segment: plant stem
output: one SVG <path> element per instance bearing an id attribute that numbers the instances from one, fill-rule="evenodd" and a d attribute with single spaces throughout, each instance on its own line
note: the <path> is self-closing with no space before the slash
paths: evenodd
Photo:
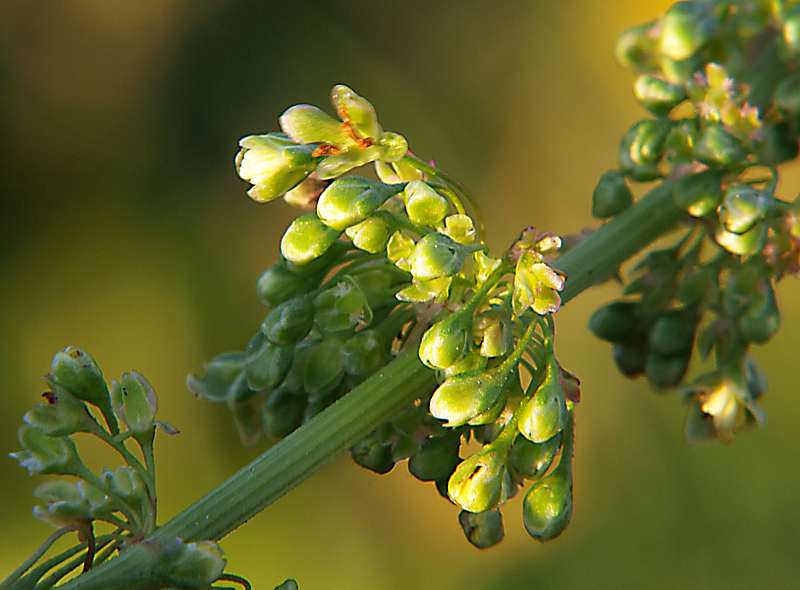
<path id="1" fill-rule="evenodd" d="M 434 373 L 419 362 L 416 350 L 406 350 L 388 365 L 308 423 L 289 435 L 215 489 L 160 528 L 144 542 L 130 548 L 118 557 L 63 585 L 63 590 L 110 590 L 114 588 L 138 589 L 146 585 L 159 558 L 159 549 L 176 537 L 186 540 L 220 539 L 289 491 L 338 454 L 376 427 L 400 408 L 431 388 L 435 382 Z M 562 298 L 565 303 L 586 289 L 612 276 L 622 263 L 675 226 L 683 214 L 673 205 L 671 184 L 664 183 L 653 190 L 633 206 L 599 229 L 560 257 L 554 265 L 568 276 Z"/>

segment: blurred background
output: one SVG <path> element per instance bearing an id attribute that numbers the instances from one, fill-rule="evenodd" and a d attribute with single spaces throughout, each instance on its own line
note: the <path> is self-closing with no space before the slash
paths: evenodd
<path id="1" fill-rule="evenodd" d="M 239 136 L 276 129 L 278 113 L 298 101 L 328 107 L 327 94 L 333 83 L 344 82 L 374 101 L 385 127 L 405 134 L 416 153 L 435 160 L 477 194 L 494 246 L 503 246 L 524 223 L 566 233 L 590 225 L 590 196 L 598 175 L 615 164 L 616 142 L 641 112 L 631 97 L 631 76 L 612 61 L 614 39 L 622 29 L 657 16 L 669 1 L 482 1 L 328 2 L 216 1 L 109 2 L 101 0 L 37 3 L 7 0 L 0 11 L 0 178 L 0 373 L 3 393 L 0 414 L 0 577 L 18 565 L 49 532 L 30 516 L 34 483 L 5 453 L 17 449 L 15 430 L 23 411 L 37 401 L 52 353 L 70 343 L 94 353 L 110 378 L 132 368 L 147 375 L 161 395 L 161 415 L 182 430 L 180 436 L 160 440 L 157 454 L 162 521 L 212 488 L 265 448 L 242 449 L 226 410 L 194 399 L 185 389 L 184 376 L 221 350 L 241 348 L 264 313 L 254 294 L 255 278 L 276 256 L 278 239 L 294 212 L 281 202 L 262 207 L 245 197 L 246 185 L 235 176 L 232 160 Z M 399 466 L 388 476 L 374 476 L 341 457 L 224 541 L 231 570 L 248 576 L 257 589 L 269 589 L 290 575 L 306 590 L 439 588 L 796 588 L 800 433 L 795 373 L 800 336 L 800 289 L 789 279 L 780 287 L 785 329 L 756 355 L 770 377 L 767 429 L 738 437 L 733 445 L 686 446 L 682 438 L 684 408 L 676 395 L 657 396 L 642 382 L 627 382 L 615 371 L 608 346 L 592 338 L 584 326 L 591 310 L 619 293 L 611 284 L 580 297 L 560 314 L 559 357 L 584 380 L 577 444 L 576 513 L 566 535 L 546 546 L 528 539 L 522 527 L 519 498 L 506 507 L 506 542 L 482 553 L 463 540 L 455 508 Z M 793 197 L 800 185 L 797 167 L 786 171 L 782 194 Z"/>

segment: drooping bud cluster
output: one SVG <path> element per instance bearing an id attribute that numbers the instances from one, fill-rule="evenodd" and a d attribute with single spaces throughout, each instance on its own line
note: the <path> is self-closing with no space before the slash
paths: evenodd
<path id="1" fill-rule="evenodd" d="M 101 547 L 106 557 L 113 550 L 122 550 L 153 532 L 156 527 L 156 496 L 153 446 L 156 429 L 160 428 L 169 434 L 177 433 L 170 425 L 156 419 L 157 401 L 153 388 L 142 375 L 134 371 L 124 374 L 109 387 L 98 364 L 87 352 L 69 346 L 54 356 L 50 371 L 44 378 L 50 390 L 42 395 L 43 400 L 26 413 L 18 433 L 21 450 L 10 455 L 32 474 L 68 476 L 72 479 L 51 479 L 38 486 L 33 493 L 39 502 L 33 509 L 34 516 L 66 533 L 77 530 L 80 540 L 94 547 L 70 568 L 65 566 L 59 570 L 61 578 L 80 565 L 92 563 Z M 219 545 L 205 541 L 186 544 L 177 542 L 161 568 L 171 584 L 179 584 L 181 588 L 205 588 L 220 576 L 224 562 Z M 98 475 L 89 469 L 81 458 L 75 435 L 82 433 L 92 435 L 107 445 L 124 460 L 124 464 L 115 468 L 103 468 Z M 45 568 L 17 571 L 7 584 L 19 578 L 20 587 L 32 588 L 43 575 L 60 562 L 56 560 Z M 95 525 L 113 529 L 113 533 L 95 538 Z M 129 440 L 135 441 L 141 460 L 129 447 Z M 61 554 L 60 560 L 68 558 L 77 552 Z M 54 585 L 58 579 L 51 576 L 48 580 Z M 36 559 L 27 564 L 32 567 Z"/>
<path id="2" fill-rule="evenodd" d="M 774 166 L 797 158 L 800 132 L 800 80 L 794 73 L 776 81 L 760 77 L 767 72 L 796 70 L 799 45 L 797 7 L 781 2 L 740 3 L 693 1 L 676 3 L 659 20 L 630 29 L 619 37 L 617 59 L 638 74 L 633 91 L 638 101 L 655 116 L 635 124 L 620 145 L 619 170 L 606 173 L 595 188 L 593 210 L 599 218 L 613 217 L 631 204 L 632 194 L 625 180 L 668 182 L 676 206 L 687 213 L 688 234 L 672 247 L 648 253 L 639 263 L 625 289 L 626 298 L 599 309 L 590 320 L 591 331 L 614 345 L 614 358 L 622 373 L 632 378 L 643 374 L 657 390 L 683 385 L 695 350 L 701 359 L 712 355 L 717 368 L 690 381 L 684 388 L 690 407 L 685 435 L 691 440 L 714 438 L 729 442 L 734 431 L 763 422 L 763 414 L 756 404 L 766 385 L 748 352 L 751 344 L 764 344 L 775 334 L 781 321 L 773 284 L 783 276 L 800 271 L 797 212 L 800 205 L 777 198 L 778 171 Z"/>
<path id="3" fill-rule="evenodd" d="M 308 104 L 291 107 L 280 118 L 282 132 L 244 138 L 236 161 L 239 174 L 253 185 L 248 194 L 261 202 L 284 195 L 286 200 L 313 210 L 294 219 L 282 237 L 280 259 L 259 278 L 256 292 L 270 311 L 244 351 L 221 354 L 188 380 L 190 391 L 230 406 L 244 441 L 255 442 L 263 432 L 271 439 L 283 437 L 385 366 L 400 349 L 414 345 L 422 362 L 440 375 L 434 391 L 420 391 L 418 399 L 353 446 L 350 453 L 357 463 L 377 473 L 387 473 L 399 460 L 408 459 L 410 472 L 421 480 L 435 482 L 440 492 L 466 511 L 459 519 L 467 537 L 477 547 L 488 547 L 501 539 L 503 528 L 498 507 L 526 479 L 544 478 L 564 447 L 561 434 L 567 423 L 567 401 L 561 384 L 565 377 L 552 355 L 552 314 L 559 310 L 565 278 L 549 264 L 562 243 L 558 237 L 528 228 L 503 256 L 492 258 L 481 236 L 481 226 L 464 191 L 434 166 L 411 155 L 402 136 L 382 131 L 372 104 L 340 84 L 331 95 L 339 120 Z M 551 460 L 526 467 L 532 453 L 515 450 L 527 439 L 532 446 L 547 448 Z M 460 449 L 473 438 L 486 447 L 462 462 Z M 373 161 L 378 179 L 344 174 Z"/>

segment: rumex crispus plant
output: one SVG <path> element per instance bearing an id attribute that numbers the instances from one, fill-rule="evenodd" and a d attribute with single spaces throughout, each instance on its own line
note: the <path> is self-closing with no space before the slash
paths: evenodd
<path id="1" fill-rule="evenodd" d="M 593 232 L 561 237 L 527 226 L 500 253 L 488 250 L 480 220 L 466 191 L 434 164 L 412 153 L 404 136 L 384 130 L 371 103 L 344 85 L 335 85 L 331 96 L 336 117 L 308 104 L 291 107 L 280 116 L 280 131 L 244 137 L 235 164 L 254 201 L 283 200 L 303 210 L 282 235 L 279 258 L 257 281 L 257 296 L 269 309 L 244 350 L 221 354 L 187 380 L 192 393 L 229 406 L 244 442 L 254 443 L 263 435 L 278 442 L 253 463 L 162 527 L 156 527 L 152 442 L 156 424 L 153 389 L 136 373 L 126 374 L 108 390 L 97 367 L 87 354 L 69 348 L 54 360 L 47 403 L 26 414 L 16 458 L 31 471 L 78 478 L 44 485 L 36 494 L 46 503 L 34 512 L 60 528 L 56 535 L 78 531 L 80 544 L 69 554 L 35 567 L 51 540 L 3 584 L 2 588 L 47 588 L 82 564 L 85 572 L 63 588 L 204 588 L 225 580 L 247 587 L 246 580 L 223 573 L 224 561 L 216 541 L 294 486 L 336 452 L 347 447 L 356 463 L 382 474 L 404 459 L 415 478 L 430 482 L 459 509 L 458 520 L 468 541 L 478 548 L 492 547 L 504 537 L 500 506 L 523 489 L 522 522 L 531 537 L 544 542 L 563 533 L 572 513 L 572 462 L 580 381 L 557 361 L 555 315 L 562 304 L 596 283 L 615 277 L 625 283 L 622 298 L 598 309 L 588 323 L 593 333 L 613 344 L 613 357 L 623 375 L 645 378 L 657 390 L 678 388 L 687 402 L 686 437 L 691 441 L 714 438 L 728 443 L 737 431 L 763 423 L 764 414 L 758 403 L 766 382 L 748 351 L 772 338 L 781 323 L 774 284 L 800 270 L 800 203 L 779 198 L 778 165 L 797 158 L 800 120 L 800 2 L 716 0 L 675 3 L 661 19 L 623 32 L 617 47 L 618 60 L 635 72 L 634 95 L 649 114 L 626 133 L 619 146 L 619 166 L 601 176 L 592 196 L 592 214 L 606 222 Z M 81 464 L 70 436 L 77 431 L 97 435 L 121 453 L 127 465 L 96 477 Z M 643 252 L 655 240 L 676 231 L 672 244 Z M 624 281 L 620 264 L 642 253 Z M 114 528 L 108 536 L 94 536 L 94 523 Z M 631 186 L 647 183 L 650 192 L 637 199 Z M 126 440 L 140 446 L 141 460 L 127 449 Z M 84 403 L 92 404 L 104 419 L 105 428 Z M 687 378 L 694 357 L 700 369 Z"/>

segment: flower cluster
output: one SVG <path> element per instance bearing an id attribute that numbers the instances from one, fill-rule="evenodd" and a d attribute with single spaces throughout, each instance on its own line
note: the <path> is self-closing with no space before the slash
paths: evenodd
<path id="1" fill-rule="evenodd" d="M 255 442 L 263 432 L 271 439 L 282 438 L 383 367 L 402 349 L 417 346 L 420 360 L 437 373 L 439 383 L 351 448 L 356 463 L 381 474 L 388 472 L 397 462 L 408 458 L 410 472 L 421 480 L 435 482 L 440 492 L 466 511 L 458 519 L 474 546 L 488 547 L 502 538 L 502 522 L 497 507 L 526 480 L 537 480 L 525 504 L 526 525 L 533 536 L 543 541 L 556 535 L 568 521 L 571 498 L 571 449 L 568 432 L 575 395 L 565 394 L 565 382 L 572 392 L 577 381 L 559 367 L 554 357 L 552 314 L 559 310 L 565 277 L 550 265 L 562 242 L 558 237 L 528 228 L 501 257 L 491 257 L 465 192 L 437 168 L 413 155 L 402 136 L 383 131 L 371 103 L 341 84 L 331 94 L 339 120 L 310 105 L 291 106 L 280 118 L 282 132 L 243 138 L 236 160 L 239 175 L 253 185 L 248 194 L 259 202 L 280 198 L 309 211 L 292 221 L 281 239 L 281 257 L 258 280 L 256 292 L 270 311 L 244 351 L 221 354 L 188 379 L 189 389 L 203 397 L 230 406 L 244 441 Z M 377 179 L 346 173 L 373 162 Z M 463 460 L 461 454 L 469 441 L 478 440 L 483 449 Z"/>
<path id="2" fill-rule="evenodd" d="M 157 427 L 170 434 L 177 432 L 168 424 L 156 419 L 157 399 L 153 388 L 142 375 L 134 371 L 125 373 L 109 387 L 98 364 L 87 352 L 69 346 L 54 356 L 50 371 L 45 378 L 49 390 L 42 395 L 44 400 L 26 413 L 18 433 L 22 450 L 10 454 L 32 475 L 54 475 L 72 478 L 51 479 L 38 486 L 33 494 L 41 502 L 33 508 L 33 515 L 58 529 L 37 554 L 40 558 L 58 537 L 76 531 L 82 544 L 36 566 L 36 560 L 28 560 L 28 569 L 16 571 L 2 586 L 16 582 L 27 588 L 51 586 L 80 566 L 87 569 L 141 541 L 156 529 L 156 496 L 153 445 Z M 165 550 L 159 568 L 162 587 L 206 588 L 221 576 L 225 561 L 219 546 L 211 541 L 185 543 L 175 538 Z M 107 445 L 124 460 L 124 464 L 113 469 L 105 468 L 98 475 L 88 468 L 81 458 L 75 436 L 82 433 L 94 436 Z M 138 457 L 128 446 L 132 440 L 139 449 Z M 97 527 L 110 529 L 110 533 L 98 535 Z"/>
<path id="3" fill-rule="evenodd" d="M 685 435 L 691 440 L 714 438 L 729 442 L 734 431 L 763 422 L 763 414 L 755 402 L 765 389 L 764 380 L 748 352 L 751 344 L 763 344 L 775 334 L 781 321 L 773 284 L 783 276 L 800 271 L 797 215 L 800 201 L 788 202 L 777 197 L 778 165 L 798 157 L 800 78 L 794 73 L 777 82 L 759 79 L 760 70 L 795 69 L 800 49 L 800 7 L 781 2 L 740 3 L 696 1 L 675 3 L 659 20 L 627 30 L 616 46 L 619 61 L 639 74 L 633 86 L 636 99 L 655 116 L 635 124 L 620 144 L 619 169 L 605 173 L 598 183 L 593 198 L 593 213 L 601 219 L 618 215 L 634 202 L 627 181 L 663 181 L 672 192 L 675 206 L 685 212 L 689 231 L 672 247 L 651 252 L 640 261 L 625 289 L 626 298 L 599 309 L 589 321 L 594 334 L 614 344 L 614 357 L 621 372 L 631 378 L 642 374 L 658 389 L 676 387 L 684 383 L 694 349 L 702 359 L 712 354 L 717 368 L 690 381 L 683 389 L 690 404 Z M 761 54 L 760 62 L 753 69 L 751 56 Z"/>

